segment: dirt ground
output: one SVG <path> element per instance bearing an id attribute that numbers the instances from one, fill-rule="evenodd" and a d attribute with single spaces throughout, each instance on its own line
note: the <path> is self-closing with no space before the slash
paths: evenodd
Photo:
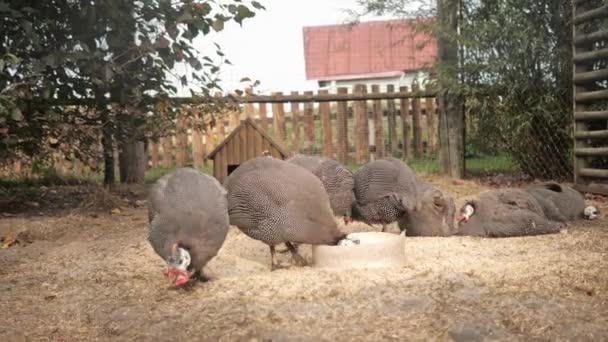
<path id="1" fill-rule="evenodd" d="M 325 271 L 304 267 L 295 267 L 269 272 L 269 248 L 232 228 L 220 253 L 206 268 L 209 282 L 182 289 L 172 288 L 161 275 L 163 263 L 147 243 L 146 208 L 124 204 L 119 212 L 95 214 L 58 205 L 59 197 L 68 197 L 73 202 L 87 202 L 78 190 L 44 190 L 56 196 L 39 195 L 39 202 L 29 204 L 30 209 L 0 215 L 0 237 L 15 237 L 19 243 L 0 251 L 0 341 L 56 341 L 94 340 L 161 341 L 223 341 L 422 340 L 480 341 L 485 340 L 608 340 L 608 219 L 569 226 L 569 233 L 525 238 L 489 239 L 463 237 L 433 238 L 407 238 L 406 249 L 410 264 L 400 269 Z M 468 195 L 486 188 L 475 181 L 453 182 L 434 177 L 426 178 L 458 196 Z M 604 214 L 608 211 L 606 204 L 598 202 Z M 360 225 L 348 230 L 364 230 Z M 309 257 L 310 247 L 303 246 Z"/>

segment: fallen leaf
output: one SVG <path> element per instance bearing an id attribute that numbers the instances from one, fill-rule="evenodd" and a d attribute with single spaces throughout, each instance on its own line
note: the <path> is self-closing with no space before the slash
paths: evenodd
<path id="1" fill-rule="evenodd" d="M 111 210 L 111 214 L 114 215 L 118 215 L 122 212 L 121 211 L 119 208 L 115 208 Z"/>
<path id="2" fill-rule="evenodd" d="M 18 243 L 16 236 L 12 235 L 8 235 L 1 238 L 0 237 L 1 246 L 0 244 L 0 249 L 6 249 Z"/>

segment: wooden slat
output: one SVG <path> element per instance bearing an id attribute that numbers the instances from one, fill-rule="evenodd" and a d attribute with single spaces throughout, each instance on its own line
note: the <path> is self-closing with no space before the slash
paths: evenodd
<path id="1" fill-rule="evenodd" d="M 154 168 L 158 168 L 159 164 L 159 158 L 160 154 L 159 149 L 159 143 L 155 142 L 151 142 L 150 144 L 151 154 L 151 166 Z"/>
<path id="2" fill-rule="evenodd" d="M 254 132 L 254 136 L 255 154 L 257 156 L 261 156 L 263 151 L 263 145 L 262 140 L 263 142 L 263 136 L 257 132 Z"/>
<path id="3" fill-rule="evenodd" d="M 420 159 L 422 158 L 422 137 L 421 114 L 421 106 L 420 99 L 412 99 L 412 124 L 413 128 L 414 150 L 414 154 L 415 158 Z M 419 88 L 417 83 L 412 84 L 412 90 L 416 92 Z"/>
<path id="4" fill-rule="evenodd" d="M 410 103 L 409 99 L 401 99 L 401 117 L 402 121 L 403 141 L 404 153 L 406 160 L 411 159 L 411 144 L 410 125 L 409 121 L 410 111 Z M 405 91 L 407 92 L 408 87 L 404 86 L 399 88 L 401 92 Z"/>
<path id="5" fill-rule="evenodd" d="M 369 141 L 367 109 L 367 105 L 365 100 L 364 100 L 354 102 L 355 130 L 355 140 L 356 160 L 359 164 L 363 164 L 369 161 Z M 357 84 L 355 87 L 355 92 L 361 93 L 365 93 L 367 89 L 364 84 Z"/>
<path id="6" fill-rule="evenodd" d="M 291 102 L 290 107 L 292 124 L 291 135 L 291 148 L 294 153 L 299 153 L 300 139 L 300 104 L 296 102 Z M 297 92 L 291 92 L 292 95 L 296 95 L 299 93 Z"/>
<path id="7" fill-rule="evenodd" d="M 576 25 L 592 20 L 600 18 L 604 18 L 608 13 L 608 5 L 603 5 L 601 7 L 581 13 L 577 15 L 575 15 L 573 22 Z"/>
<path id="8" fill-rule="evenodd" d="M 397 128 L 396 113 L 396 109 L 395 100 L 389 99 L 387 102 L 387 114 L 388 128 L 388 132 L 389 156 L 397 156 L 398 152 Z M 387 93 L 395 93 L 394 85 L 388 84 L 386 89 Z"/>
<path id="9" fill-rule="evenodd" d="M 348 159 L 348 132 L 347 125 L 347 102 L 342 101 L 336 104 L 336 138 L 337 143 L 336 145 L 338 162 L 339 161 L 342 163 L 347 163 Z M 348 89 L 343 87 L 337 88 L 337 93 L 342 95 L 348 93 Z"/>
<path id="10" fill-rule="evenodd" d="M 173 166 L 173 143 L 172 138 L 171 136 L 167 136 L 162 138 L 161 139 L 163 151 L 162 158 L 162 166 L 165 168 L 169 168 Z"/>
<path id="11" fill-rule="evenodd" d="M 260 121 L 259 122 L 262 129 L 267 132 L 268 128 L 267 106 L 267 105 L 263 102 L 258 104 L 259 106 L 259 117 Z"/>
<path id="12" fill-rule="evenodd" d="M 319 104 L 319 114 L 321 118 L 321 123 L 322 145 L 323 156 L 330 159 L 333 158 L 332 133 L 331 121 L 330 116 L 330 107 L 329 102 L 324 102 Z M 328 94 L 328 90 L 319 90 L 319 95 Z"/>
<path id="13" fill-rule="evenodd" d="M 601 69 L 592 71 L 579 73 L 575 74 L 573 79 L 574 83 L 579 85 L 601 81 L 608 79 L 608 69 Z"/>
<path id="14" fill-rule="evenodd" d="M 385 157 L 384 138 L 383 115 L 382 109 L 382 105 L 381 100 L 373 100 L 372 110 L 374 119 L 374 138 L 375 154 L 375 158 L 378 159 Z M 379 85 L 375 84 L 371 86 L 372 93 L 379 93 L 380 89 Z"/>
<path id="15" fill-rule="evenodd" d="M 589 34 L 585 34 L 577 35 L 576 36 L 574 40 L 574 44 L 578 46 L 585 45 L 599 41 L 603 40 L 608 39 L 608 30 L 600 30 L 602 31 L 597 31 Z"/>
<path id="16" fill-rule="evenodd" d="M 608 147 L 587 147 L 583 148 L 578 148 L 574 150 L 575 155 L 583 157 L 584 156 L 608 156 Z"/>
<path id="17" fill-rule="evenodd" d="M 246 101 L 244 107 L 244 112 L 245 116 L 249 118 L 253 118 L 254 116 L 254 109 L 253 102 L 250 102 Z M 246 98 L 249 98 L 253 96 L 252 94 L 253 94 L 252 88 L 248 87 L 245 91 L 246 95 Z"/>
<path id="18" fill-rule="evenodd" d="M 578 102 L 588 102 L 600 100 L 604 100 L 608 99 L 608 90 L 597 90 L 599 91 L 578 92 L 575 97 L 575 101 Z"/>
<path id="19" fill-rule="evenodd" d="M 313 114 L 314 110 L 312 102 L 308 102 L 304 104 L 304 126 L 305 142 L 304 146 L 307 153 L 311 152 L 314 145 L 314 119 Z M 314 93 L 311 91 L 307 91 L 303 94 L 310 95 Z"/>
<path id="20" fill-rule="evenodd" d="M 576 112 L 574 115 L 575 120 L 579 121 L 598 120 L 608 120 L 608 111 L 586 111 L 582 112 Z"/>
<path id="21" fill-rule="evenodd" d="M 246 131 L 245 127 L 239 131 L 238 134 L 239 139 L 238 141 L 239 161 L 241 163 L 247 160 L 246 136 Z"/>
<path id="22" fill-rule="evenodd" d="M 435 149 L 435 98 L 425 98 L 425 107 L 427 123 L 427 157 L 433 156 Z"/>
<path id="23" fill-rule="evenodd" d="M 273 115 L 273 135 L 278 142 L 282 144 L 285 142 L 285 132 L 284 107 L 283 103 L 273 103 L 272 107 Z M 279 96 L 283 96 L 281 92 L 277 92 L 272 95 Z"/>
<path id="24" fill-rule="evenodd" d="M 248 125 L 246 128 L 247 134 L 247 138 L 246 142 L 247 148 L 247 159 L 252 159 L 259 156 L 255 154 L 255 142 L 254 138 L 257 133 L 251 125 Z"/>
<path id="25" fill-rule="evenodd" d="M 583 168 L 579 170 L 579 175 L 584 176 L 582 177 L 602 178 L 608 178 L 608 169 L 603 169 L 587 168 Z"/>
<path id="26" fill-rule="evenodd" d="M 589 183 L 591 184 L 575 184 L 574 187 L 577 190 L 581 192 L 608 195 L 608 184 Z"/>
<path id="27" fill-rule="evenodd" d="M 608 48 L 604 48 L 604 49 L 597 50 L 575 54 L 573 57 L 573 62 L 577 64 L 580 64 L 594 62 L 601 59 L 608 58 Z"/>
<path id="28" fill-rule="evenodd" d="M 573 134 L 576 139 L 608 139 L 608 130 L 596 130 L 594 131 L 577 131 Z"/>

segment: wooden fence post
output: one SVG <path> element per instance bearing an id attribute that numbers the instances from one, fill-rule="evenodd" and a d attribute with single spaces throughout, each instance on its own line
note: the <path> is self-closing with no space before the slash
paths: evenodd
<path id="1" fill-rule="evenodd" d="M 149 144 L 151 152 L 151 167 L 154 168 L 158 168 L 159 166 L 159 158 L 160 154 L 159 149 L 159 143 L 151 140 Z"/>
<path id="2" fill-rule="evenodd" d="M 180 113 L 177 120 L 176 131 L 177 129 L 176 140 L 177 140 L 176 163 L 177 167 L 184 167 L 187 162 L 187 122 L 185 117 L 183 113 Z"/>
<path id="3" fill-rule="evenodd" d="M 336 102 L 336 130 L 337 135 L 336 140 L 337 156 L 338 160 L 342 163 L 348 163 L 348 155 L 347 112 L 347 101 Z M 337 94 L 347 94 L 349 89 L 341 87 L 337 89 Z"/>
<path id="4" fill-rule="evenodd" d="M 161 138 L 163 153 L 162 164 L 163 168 L 171 168 L 173 165 L 173 140 L 172 136 L 166 136 L 162 138 Z"/>
<path id="5" fill-rule="evenodd" d="M 204 164 L 204 155 L 202 137 L 202 132 L 201 127 L 202 121 L 200 115 L 200 111 L 196 110 L 194 113 L 195 124 L 192 128 L 192 154 L 193 166 L 196 168 L 201 168 Z"/>
<path id="6" fill-rule="evenodd" d="M 385 155 L 384 137 L 383 118 L 382 104 L 381 100 L 374 100 L 373 103 L 374 127 L 374 138 L 375 150 L 375 159 L 379 159 L 384 157 Z M 372 93 L 379 93 L 380 89 L 379 85 L 372 85 L 371 87 Z"/>
<path id="7" fill-rule="evenodd" d="M 245 103 L 244 107 L 244 111 L 246 118 L 254 118 L 254 107 L 253 103 Z M 247 87 L 245 91 L 246 97 L 247 97 L 251 96 L 253 92 L 251 87 Z"/>
<path id="8" fill-rule="evenodd" d="M 369 161 L 369 137 L 367 119 L 368 121 L 367 112 L 367 105 L 365 100 L 360 101 L 355 101 L 354 108 L 355 124 L 356 138 L 355 142 L 356 158 L 357 164 L 363 164 Z M 355 93 L 360 94 L 366 94 L 366 86 L 362 84 L 357 84 L 355 87 Z"/>
<path id="9" fill-rule="evenodd" d="M 312 153 L 313 148 L 314 144 L 314 115 L 313 110 L 314 110 L 312 102 L 306 102 L 304 105 L 304 124 L 305 142 L 304 146 L 307 153 Z M 303 93 L 306 95 L 311 95 L 314 93 L 311 91 L 307 91 Z"/>
<path id="10" fill-rule="evenodd" d="M 409 112 L 410 110 L 409 99 L 405 98 L 400 99 L 401 114 L 403 135 L 403 144 L 405 159 L 410 161 L 411 157 L 411 137 L 410 133 Z M 408 92 L 408 86 L 403 86 L 399 88 L 401 92 Z"/>
<path id="11" fill-rule="evenodd" d="M 321 121 L 321 125 L 322 141 L 323 147 L 322 145 L 323 156 L 327 158 L 333 158 L 332 133 L 331 121 L 330 114 L 330 106 L 329 102 L 320 102 L 319 105 L 319 113 Z M 328 94 L 328 90 L 319 90 L 319 95 Z"/>
<path id="12" fill-rule="evenodd" d="M 261 127 L 263 131 L 267 132 L 268 130 L 268 122 L 267 111 L 267 107 L 266 103 L 261 103 L 257 104 L 259 105 L 259 109 L 260 127 Z"/>
<path id="13" fill-rule="evenodd" d="M 422 126 L 421 128 L 420 97 L 415 97 L 412 101 L 412 114 L 414 146 L 414 155 L 416 159 L 422 159 Z M 415 80 L 412 86 L 412 92 L 418 92 L 419 88 L 417 83 Z"/>
<path id="14" fill-rule="evenodd" d="M 387 111 L 388 131 L 389 153 L 390 156 L 396 156 L 398 149 L 397 131 L 396 114 L 396 110 L 395 101 L 392 99 L 387 99 Z M 394 85 L 388 83 L 387 87 L 387 93 L 394 93 Z"/>
<path id="15" fill-rule="evenodd" d="M 273 115 L 273 134 L 281 143 L 285 143 L 285 134 L 284 107 L 283 103 L 273 103 L 272 107 Z M 280 92 L 275 92 L 271 94 L 279 96 L 283 94 Z"/>
<path id="16" fill-rule="evenodd" d="M 290 107 L 292 122 L 291 135 L 291 148 L 294 153 L 299 153 L 300 131 L 300 106 L 298 102 L 291 102 Z M 296 91 L 292 91 L 291 94 L 296 95 L 299 93 Z"/>
<path id="17" fill-rule="evenodd" d="M 426 118 L 427 126 L 427 150 L 426 154 L 429 158 L 433 156 L 435 151 L 435 98 L 426 98 L 425 101 Z"/>

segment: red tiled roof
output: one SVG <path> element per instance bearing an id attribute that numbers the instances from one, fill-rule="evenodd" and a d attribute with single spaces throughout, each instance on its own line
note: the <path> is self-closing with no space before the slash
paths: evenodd
<path id="1" fill-rule="evenodd" d="M 437 54 L 437 46 L 435 40 L 427 34 L 414 32 L 412 23 L 417 19 L 395 20 L 365 22 L 353 25 L 337 25 L 306 27 L 303 28 L 306 75 L 308 80 L 334 79 L 338 76 L 348 77 L 354 75 L 385 74 L 398 71 L 409 70 L 416 70 L 433 65 Z"/>

